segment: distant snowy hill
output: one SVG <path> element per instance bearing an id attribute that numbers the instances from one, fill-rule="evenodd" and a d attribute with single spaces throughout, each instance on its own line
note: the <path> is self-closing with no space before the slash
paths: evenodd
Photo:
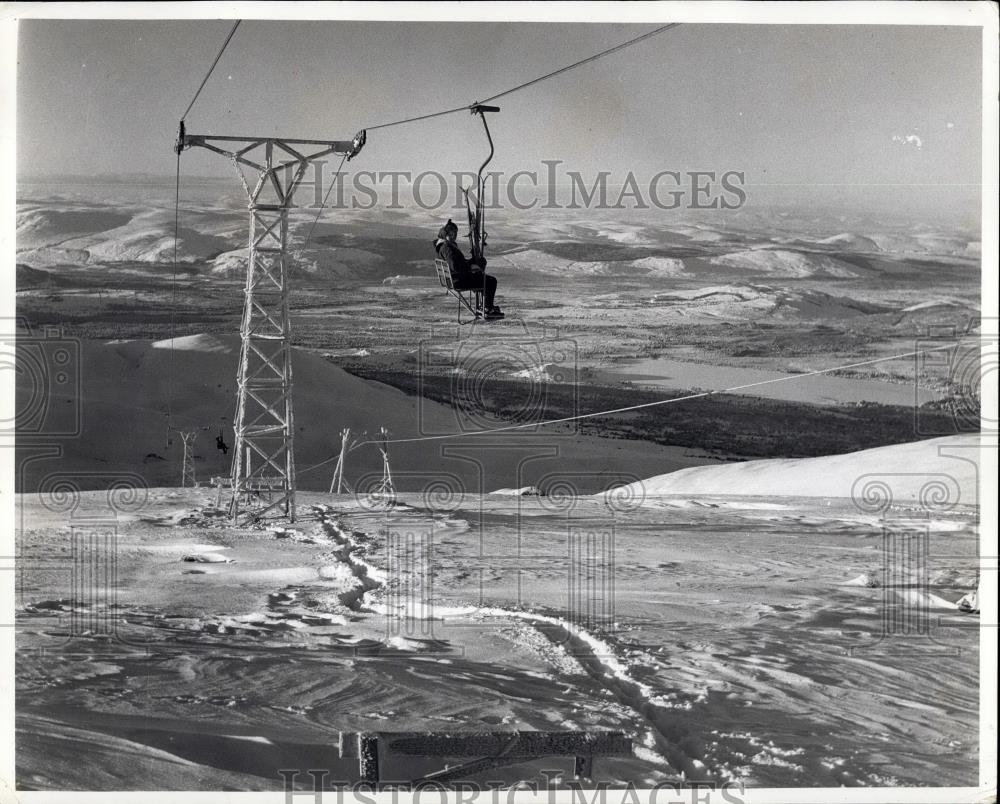
<path id="1" fill-rule="evenodd" d="M 732 253 L 712 258 L 712 264 L 768 275 L 777 278 L 805 278 L 812 277 L 853 278 L 861 275 L 858 269 L 849 263 L 823 254 L 775 249 L 755 249 Z"/>
<path id="2" fill-rule="evenodd" d="M 652 255 L 622 260 L 573 260 L 551 254 L 539 249 L 527 248 L 496 257 L 505 271 L 511 268 L 519 271 L 567 276 L 593 276 L 672 277 L 682 275 L 686 273 L 684 260 L 658 255 Z M 644 250 L 635 249 L 636 254 Z"/>
<path id="3" fill-rule="evenodd" d="M 825 245 L 841 247 L 852 251 L 863 252 L 876 252 L 881 250 L 876 242 L 867 237 L 853 233 L 843 233 L 817 241 L 820 245 Z"/>
<path id="4" fill-rule="evenodd" d="M 873 234 L 869 237 L 883 251 L 904 254 L 967 255 L 978 256 L 978 242 L 946 233 L 930 232 L 916 232 L 914 233 L 885 233 Z M 973 247 L 972 252 L 969 251 L 969 246 Z"/>
<path id="5" fill-rule="evenodd" d="M 166 263 L 174 260 L 174 211 L 161 208 L 127 209 L 96 206 L 30 207 L 19 209 L 17 216 L 16 241 L 19 261 L 34 266 L 113 264 L 125 262 L 138 263 Z M 179 226 L 176 255 L 178 262 L 187 264 L 203 261 L 231 248 L 239 240 L 234 240 L 232 214 L 199 210 L 197 231 L 184 219 Z"/>
<path id="6" fill-rule="evenodd" d="M 62 209 L 31 205 L 23 205 L 16 213 L 16 234 L 19 249 L 29 249 L 53 245 L 73 238 L 110 230 L 125 225 L 133 218 L 129 211 L 87 206 L 72 206 Z"/>
<path id="7" fill-rule="evenodd" d="M 338 277 L 349 279 L 370 274 L 374 277 L 381 277 L 387 268 L 382 258 L 377 254 L 357 248 L 329 247 L 312 244 L 306 248 L 296 248 L 293 240 L 293 246 L 290 250 L 289 263 L 291 272 L 308 274 L 320 277 Z M 241 248 L 220 254 L 212 262 L 211 272 L 215 275 L 237 278 L 245 276 L 248 254 L 248 248 Z"/>
<path id="8" fill-rule="evenodd" d="M 687 318 L 712 317 L 725 320 L 748 319 L 766 317 L 818 319 L 823 318 L 841 320 L 845 318 L 886 312 L 892 308 L 863 301 L 845 296 L 836 296 L 816 290 L 792 290 L 762 285 L 732 285 L 728 284 L 691 289 L 681 289 L 653 294 L 652 301 L 657 304 L 670 304 L 682 307 Z"/>

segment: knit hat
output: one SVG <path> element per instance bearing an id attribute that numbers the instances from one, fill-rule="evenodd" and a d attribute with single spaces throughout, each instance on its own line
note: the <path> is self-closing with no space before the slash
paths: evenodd
<path id="1" fill-rule="evenodd" d="M 446 239 L 449 231 L 454 231 L 456 234 L 458 231 L 458 226 L 449 218 L 446 224 L 439 230 L 438 235 L 441 239 Z"/>

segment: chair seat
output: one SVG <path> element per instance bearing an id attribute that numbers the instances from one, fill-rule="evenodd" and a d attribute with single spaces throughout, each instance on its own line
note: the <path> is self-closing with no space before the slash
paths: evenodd
<path id="1" fill-rule="evenodd" d="M 438 278 L 441 285 L 449 290 L 455 290 L 451 273 L 446 261 L 439 258 L 435 260 L 435 266 Z"/>
<path id="2" fill-rule="evenodd" d="M 476 319 L 484 317 L 482 290 L 478 288 L 460 289 L 455 287 L 452 274 L 445 260 L 439 258 L 435 260 L 435 270 L 441 286 L 447 289 L 448 293 L 456 297 L 459 303 L 459 324 L 463 323 L 461 317 L 461 312 L 463 305 Z"/>

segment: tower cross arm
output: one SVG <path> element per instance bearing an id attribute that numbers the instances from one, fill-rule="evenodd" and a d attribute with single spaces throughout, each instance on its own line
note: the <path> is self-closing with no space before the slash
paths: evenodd
<path id="1" fill-rule="evenodd" d="M 366 133 L 363 129 L 350 140 L 318 139 L 309 139 L 259 136 L 192 134 L 186 132 L 182 122 L 175 146 L 177 153 L 191 147 L 203 147 L 248 162 L 244 157 L 263 145 L 269 153 L 276 147 L 292 157 L 292 161 L 308 161 L 332 154 L 343 155 L 350 159 L 359 154 L 366 141 Z M 311 151 L 307 154 L 301 153 L 307 149 Z"/>
<path id="2" fill-rule="evenodd" d="M 185 134 L 185 147 L 217 142 L 236 143 L 253 143 L 262 144 L 270 142 L 279 146 L 286 144 L 292 146 L 300 145 L 313 146 L 324 146 L 330 150 L 339 153 L 350 153 L 355 146 L 354 140 L 301 139 L 280 137 L 241 136 L 229 135 L 213 135 Z"/>

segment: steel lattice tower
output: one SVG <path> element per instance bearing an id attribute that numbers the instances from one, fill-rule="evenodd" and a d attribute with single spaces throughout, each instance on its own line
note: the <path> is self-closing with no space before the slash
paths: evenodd
<path id="1" fill-rule="evenodd" d="M 350 159 L 364 146 L 364 131 L 350 141 L 314 140 L 186 134 L 182 127 L 176 147 L 179 152 L 192 146 L 202 147 L 230 158 L 248 197 L 250 215 L 249 248 L 241 329 L 241 349 L 237 379 L 237 405 L 234 421 L 235 439 L 231 471 L 232 495 L 228 512 L 233 519 L 243 514 L 255 520 L 276 508 L 294 522 L 295 515 L 294 423 L 292 397 L 291 335 L 288 300 L 288 228 L 294 193 L 312 162 L 334 153 Z M 257 173 L 253 185 L 248 182 L 245 168 Z"/>
<path id="2" fill-rule="evenodd" d="M 182 440 L 183 446 L 182 481 L 181 488 L 193 487 L 197 487 L 197 482 L 194 461 L 194 443 L 197 437 L 197 431 L 178 431 Z"/>

